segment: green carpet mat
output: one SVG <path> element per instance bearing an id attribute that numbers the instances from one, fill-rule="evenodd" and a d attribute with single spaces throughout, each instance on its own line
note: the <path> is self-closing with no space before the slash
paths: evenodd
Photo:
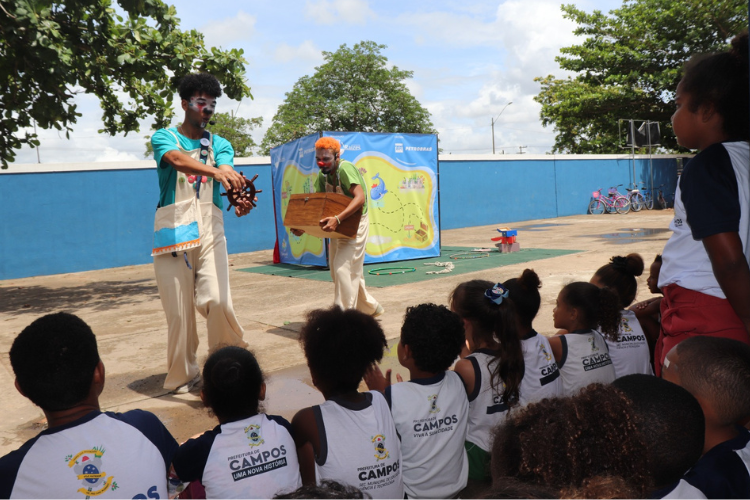
<path id="1" fill-rule="evenodd" d="M 411 283 L 489 269 L 580 252 L 580 250 L 538 249 L 522 249 L 517 252 L 509 253 L 489 252 L 489 257 L 469 259 L 451 259 L 450 256 L 462 252 L 470 252 L 473 248 L 461 247 L 441 247 L 442 256 L 430 258 L 377 264 L 368 264 L 364 266 L 365 278 L 368 287 L 374 287 L 378 288 Z M 270 265 L 238 269 L 243 272 L 299 278 L 323 281 L 332 281 L 328 269 L 316 267 L 287 264 Z M 372 275 L 367 272 L 373 268 L 414 267 L 416 271 L 403 274 L 391 274 Z M 451 261 L 455 266 L 451 273 L 445 274 L 426 274 L 427 271 L 438 271 L 444 268 L 424 264 Z"/>

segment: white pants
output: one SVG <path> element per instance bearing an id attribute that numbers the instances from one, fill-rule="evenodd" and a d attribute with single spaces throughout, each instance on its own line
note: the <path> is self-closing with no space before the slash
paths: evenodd
<path id="1" fill-rule="evenodd" d="M 172 390 L 192 380 L 200 371 L 196 358 L 196 353 L 199 342 L 197 331 L 195 309 L 207 320 L 209 350 L 219 345 L 229 345 L 248 346 L 243 340 L 244 331 L 237 320 L 233 308 L 229 285 L 228 258 L 221 210 L 211 204 L 201 204 L 203 219 L 203 237 L 201 246 L 186 252 L 178 252 L 176 257 L 169 253 L 154 257 L 154 266 L 158 290 L 168 323 L 168 372 L 164 384 L 165 389 Z M 185 253 L 191 268 L 185 263 Z"/>
<path id="2" fill-rule="evenodd" d="M 365 249 L 369 231 L 368 215 L 364 214 L 360 221 L 356 238 L 352 239 L 342 238 L 330 239 L 329 254 L 331 275 L 335 286 L 335 304 L 344 309 L 356 309 L 366 314 L 371 315 L 375 312 L 379 304 L 366 290 L 363 274 L 363 267 L 365 255 Z"/>

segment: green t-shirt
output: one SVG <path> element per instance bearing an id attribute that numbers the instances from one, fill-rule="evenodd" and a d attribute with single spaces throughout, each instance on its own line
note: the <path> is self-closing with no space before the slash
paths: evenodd
<path id="1" fill-rule="evenodd" d="M 175 188 L 178 172 L 162 158 L 165 153 L 172 150 L 179 150 L 175 141 L 174 136 L 165 129 L 159 129 L 152 137 L 151 141 L 157 168 L 160 190 L 159 207 L 175 204 Z M 229 141 L 213 133 L 212 138 L 212 147 L 214 154 L 215 166 L 226 164 L 233 167 L 234 151 Z M 177 132 L 175 127 L 169 128 L 178 138 L 183 149 L 189 151 L 201 148 L 200 139 L 190 139 Z M 218 208 L 223 209 L 223 204 L 220 189 L 221 183 L 213 181 L 213 202 Z"/>
<path id="2" fill-rule="evenodd" d="M 331 183 L 334 187 L 338 185 L 338 179 L 340 178 L 341 185 L 343 193 L 352 199 L 354 196 L 351 192 L 351 185 L 359 185 L 363 189 L 365 200 L 362 209 L 362 215 L 366 214 L 368 209 L 367 198 L 367 190 L 362 176 L 357 168 L 350 161 L 341 161 L 336 172 L 327 175 L 320 172 L 315 183 L 315 192 L 326 192 L 326 183 Z"/>

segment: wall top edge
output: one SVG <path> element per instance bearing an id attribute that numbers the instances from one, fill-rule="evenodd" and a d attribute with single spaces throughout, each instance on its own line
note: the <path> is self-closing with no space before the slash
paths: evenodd
<path id="1" fill-rule="evenodd" d="M 0 169 L 0 175 L 7 174 L 47 173 L 86 171 L 108 171 L 123 170 L 156 169 L 153 159 L 140 161 L 96 162 L 46 163 L 15 164 L 10 162 L 8 169 Z M 438 157 L 440 162 L 467 161 L 529 161 L 552 160 L 556 161 L 579 160 L 629 160 L 634 158 L 629 154 L 606 155 L 586 154 L 556 155 L 509 154 L 497 155 L 486 154 L 480 155 L 444 155 Z M 259 157 L 235 158 L 235 166 L 271 165 L 271 160 L 269 156 Z M 692 154 L 677 155 L 671 154 L 662 154 L 658 155 L 635 155 L 635 159 L 639 160 L 656 159 L 670 159 L 692 157 Z"/>

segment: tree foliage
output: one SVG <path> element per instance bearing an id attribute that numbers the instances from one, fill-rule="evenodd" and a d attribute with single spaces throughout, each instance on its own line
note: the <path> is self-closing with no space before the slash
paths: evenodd
<path id="1" fill-rule="evenodd" d="M 315 132 L 324 131 L 436 133 L 430 120 L 430 114 L 411 94 L 403 81 L 412 77 L 414 72 L 402 70 L 396 67 L 387 68 L 387 58 L 380 53 L 387 46 L 364 40 L 350 48 L 344 44 L 335 52 L 323 52 L 325 63 L 316 68 L 313 75 L 300 78 L 279 108 L 261 144 L 262 153 L 267 155 L 271 148 Z"/>
<path id="2" fill-rule="evenodd" d="M 248 157 L 253 156 L 258 147 L 251 135 L 252 130 L 260 126 L 262 123 L 263 117 L 257 117 L 248 119 L 236 116 L 231 112 L 229 113 L 216 113 L 211 120 L 215 122 L 213 125 L 209 124 L 207 128 L 211 133 L 216 134 L 228 140 L 233 147 L 235 157 Z M 144 158 L 149 158 L 153 156 L 153 149 L 150 140 L 150 136 L 146 136 L 146 149 L 144 154 Z"/>
<path id="3" fill-rule="evenodd" d="M 237 100 L 251 95 L 244 77 L 245 71 L 242 50 L 222 50 L 204 47 L 203 35 L 195 30 L 181 31 L 175 8 L 159 0 L 117 0 L 119 11 L 110 0 L 0 0 L 0 136 L 0 161 L 5 169 L 23 144 L 38 145 L 36 136 L 22 131 L 35 121 L 40 128 L 71 131 L 79 116 L 73 98 L 77 93 L 90 93 L 99 98 L 103 112 L 103 132 L 114 134 L 139 130 L 139 120 L 153 115 L 156 129 L 171 122 L 174 90 L 180 78 L 189 72 L 204 71 L 212 73 L 221 81 L 228 96 Z"/>
<path id="4" fill-rule="evenodd" d="M 618 139 L 618 119 L 633 119 L 659 121 L 662 129 L 662 143 L 666 149 L 678 149 L 671 127 L 670 118 L 674 110 L 673 97 L 684 63 L 694 54 L 725 50 L 730 39 L 747 27 L 748 8 L 746 0 L 625 0 L 622 7 L 606 15 L 596 9 L 590 15 L 569 4 L 562 7 L 565 16 L 579 25 L 574 34 L 587 37 L 581 44 L 563 48 L 556 59 L 562 68 L 577 73 L 574 78 L 558 79 L 551 75 L 534 79 L 541 83 L 541 93 L 534 99 L 542 105 L 541 118 L 544 126 L 553 125 L 557 134 L 553 150 L 557 152 L 580 153 L 616 153 L 621 151 Z"/>

